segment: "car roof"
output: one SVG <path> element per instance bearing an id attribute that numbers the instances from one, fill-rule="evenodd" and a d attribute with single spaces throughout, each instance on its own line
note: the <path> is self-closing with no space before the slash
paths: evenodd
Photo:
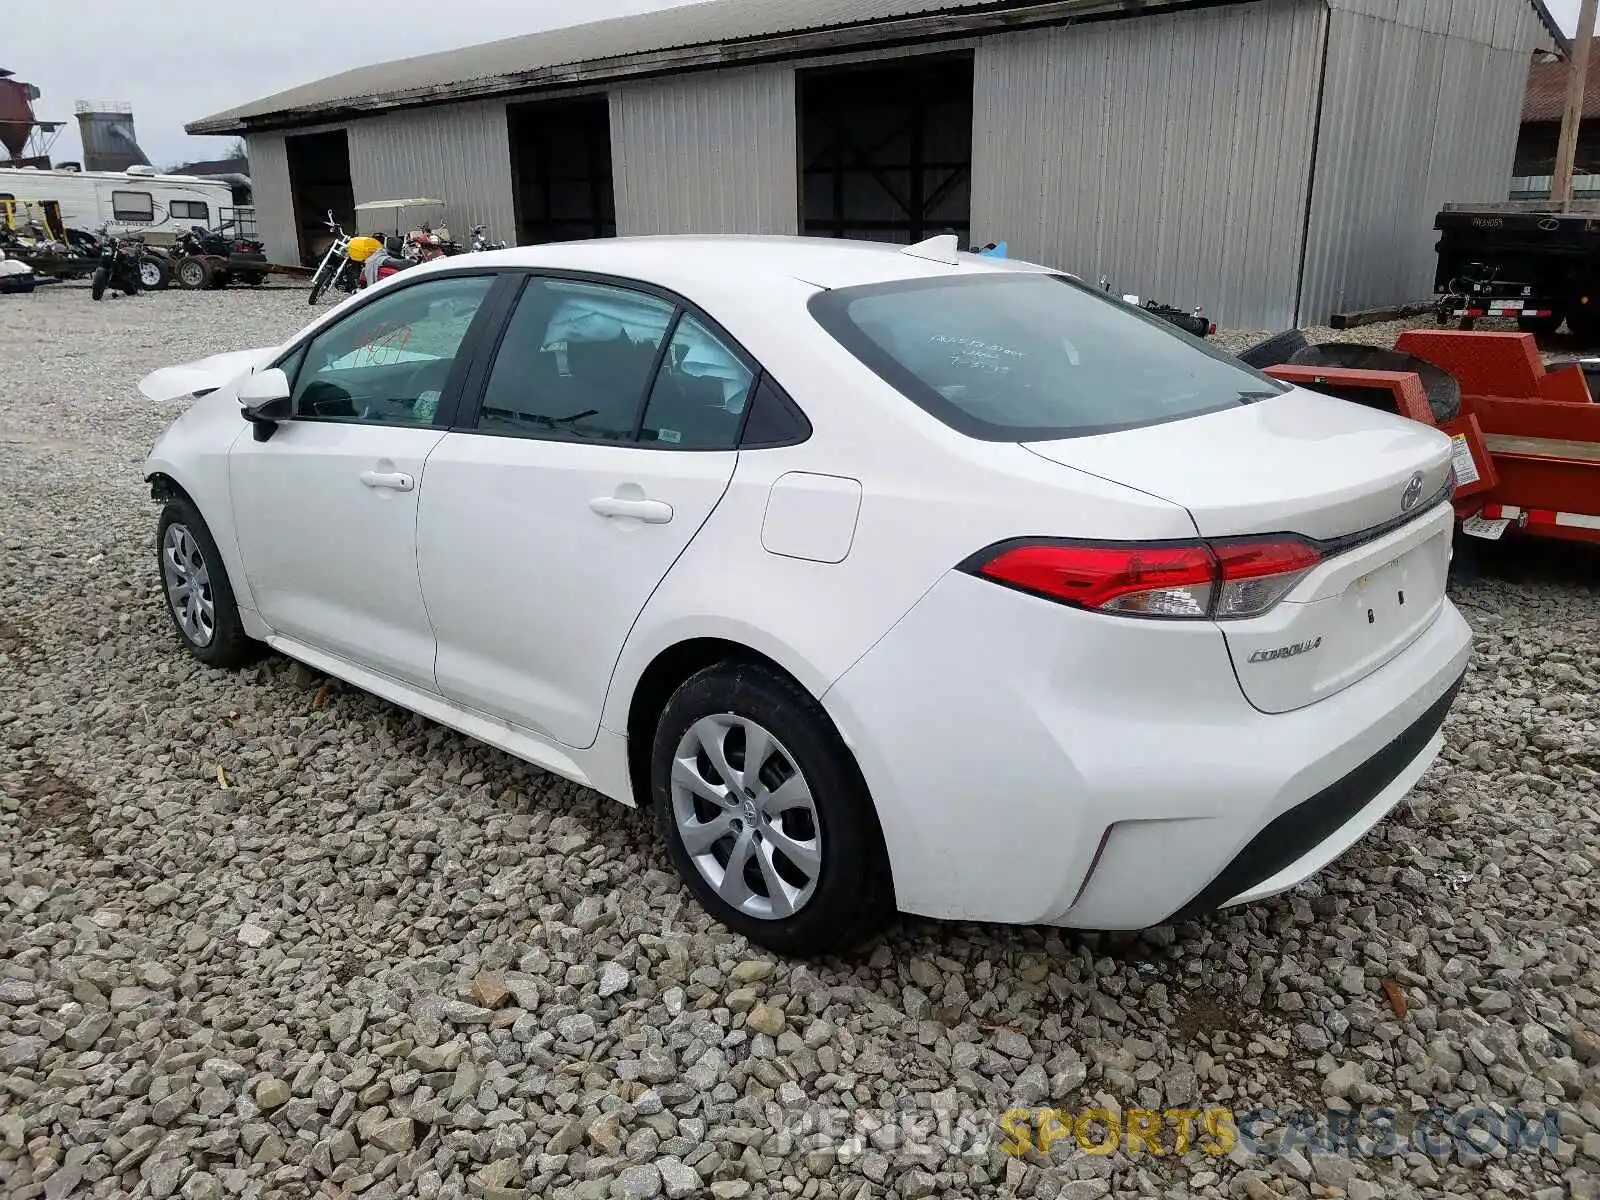
<path id="1" fill-rule="evenodd" d="M 1009 272 L 1041 272 L 1049 269 L 1025 262 L 960 253 L 954 265 L 907 253 L 909 246 L 816 237 L 663 235 L 551 243 L 490 252 L 482 256 L 485 263 L 582 271 L 626 277 L 689 293 L 698 285 L 715 284 L 719 291 L 726 291 L 732 279 L 753 293 L 760 293 L 764 281 L 797 280 L 825 290 L 851 286 L 957 275 Z"/>

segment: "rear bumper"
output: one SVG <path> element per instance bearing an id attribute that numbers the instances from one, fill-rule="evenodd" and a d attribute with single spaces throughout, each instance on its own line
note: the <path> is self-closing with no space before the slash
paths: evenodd
<path id="1" fill-rule="evenodd" d="M 1471 632 L 1449 601 L 1407 648 L 1384 666 L 1334 695 L 1293 712 L 1262 714 L 1241 693 L 1221 631 L 1207 623 L 1134 621 L 1073 610 L 960 574 L 943 580 L 824 695 L 823 702 L 854 751 L 878 807 L 901 909 L 934 917 L 1111 929 L 1144 928 L 1186 913 L 1256 899 L 1291 886 L 1337 857 L 1403 798 L 1439 751 L 1438 730 L 1467 665 Z"/>
<path id="2" fill-rule="evenodd" d="M 1424 714 L 1379 752 L 1338 781 L 1270 820 L 1212 881 L 1173 918 L 1179 920 L 1195 917 L 1222 907 L 1254 901 L 1288 890 L 1325 867 L 1377 823 L 1400 801 L 1435 758 L 1443 744 L 1440 729 L 1465 676 L 1461 676 Z"/>

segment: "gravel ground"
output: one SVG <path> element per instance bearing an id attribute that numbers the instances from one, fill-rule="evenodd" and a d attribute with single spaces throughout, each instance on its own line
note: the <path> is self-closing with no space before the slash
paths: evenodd
<path id="1" fill-rule="evenodd" d="M 1600 843 L 1595 839 L 1600 768 L 1600 623 L 1593 557 L 1525 552 L 1500 556 L 1519 578 L 1487 577 L 1458 591 L 1478 648 L 1441 760 L 1391 819 L 1320 879 L 1286 897 L 1201 923 L 1120 937 L 905 921 L 858 960 L 777 963 L 710 922 L 678 886 L 643 817 L 278 658 L 236 675 L 205 671 L 180 652 L 159 601 L 142 457 L 179 405 L 150 406 L 133 387 L 149 368 L 281 338 L 308 316 L 301 291 L 163 293 L 99 304 L 66 285 L 0 301 L 0 761 L 0 1192 L 7 1196 L 258 1197 L 850 1197 L 1017 1194 L 1044 1197 L 1557 1197 L 1590 1195 L 1600 1163 Z M 1247 1139 L 1174 1153 L 1174 1119 L 1163 1132 L 1165 1153 L 1004 1152 L 1003 1111 L 1036 1105 L 1127 1110 L 1389 1107 L 1402 1134 L 1399 1153 L 1253 1152 Z M 1424 1155 L 1411 1129 L 1430 1109 L 1558 1112 L 1543 1148 L 1477 1151 L 1440 1135 Z M 935 1115 L 955 1114 L 955 1128 L 929 1133 Z"/>

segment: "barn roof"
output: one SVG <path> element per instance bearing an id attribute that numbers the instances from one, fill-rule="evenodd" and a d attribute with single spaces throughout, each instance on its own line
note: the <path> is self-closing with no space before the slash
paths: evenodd
<path id="1" fill-rule="evenodd" d="M 1561 59 L 1547 62 L 1535 61 L 1530 67 L 1522 115 L 1522 123 L 1558 122 L 1562 119 L 1567 84 L 1571 69 L 1570 59 Z M 1594 53 L 1596 46 L 1591 46 L 1591 67 L 1586 76 L 1582 118 L 1586 120 L 1600 115 L 1600 58 Z"/>
<path id="2" fill-rule="evenodd" d="M 1126 15 L 1132 6 L 1153 9 L 1174 6 L 1180 0 L 899 0 L 708 0 L 555 29 L 358 68 L 274 94 L 187 124 L 190 134 L 229 134 L 331 120 L 385 109 L 697 68 L 725 66 L 791 56 L 905 43 L 1109 15 Z M 1560 35 L 1542 0 L 1526 0 L 1559 44 Z"/>

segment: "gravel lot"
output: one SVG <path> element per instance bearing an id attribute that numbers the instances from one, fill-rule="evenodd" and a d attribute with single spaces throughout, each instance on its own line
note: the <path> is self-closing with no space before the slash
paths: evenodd
<path id="1" fill-rule="evenodd" d="M 776 963 L 711 923 L 681 890 L 641 816 L 278 658 L 235 675 L 205 671 L 180 652 L 157 593 L 153 539 L 156 510 L 138 476 L 142 457 L 179 406 L 150 406 L 133 385 L 153 367 L 280 339 L 307 318 L 303 291 L 164 292 L 95 305 L 82 287 L 58 286 L 0 305 L 0 751 L 0 1192 L 9 1197 L 630 1197 L 1126 1196 L 1583 1197 L 1600 1169 L 1600 795 L 1600 605 L 1593 555 L 1500 553 L 1503 569 L 1456 593 L 1477 634 L 1477 659 L 1449 724 L 1447 753 L 1393 818 L 1312 886 L 1249 910 L 1131 938 L 905 921 L 857 961 Z M 1402 1134 L 1399 1154 L 1171 1150 L 1086 1154 L 1069 1137 L 1046 1154 L 1006 1155 L 999 1114 L 1040 1103 L 1079 1110 L 1390 1107 Z M 1544 1148 L 1477 1151 L 1437 1136 L 1434 1156 L 1407 1149 L 1427 1109 L 1559 1112 Z M 926 1133 L 936 1113 L 965 1117 L 946 1137 Z"/>

